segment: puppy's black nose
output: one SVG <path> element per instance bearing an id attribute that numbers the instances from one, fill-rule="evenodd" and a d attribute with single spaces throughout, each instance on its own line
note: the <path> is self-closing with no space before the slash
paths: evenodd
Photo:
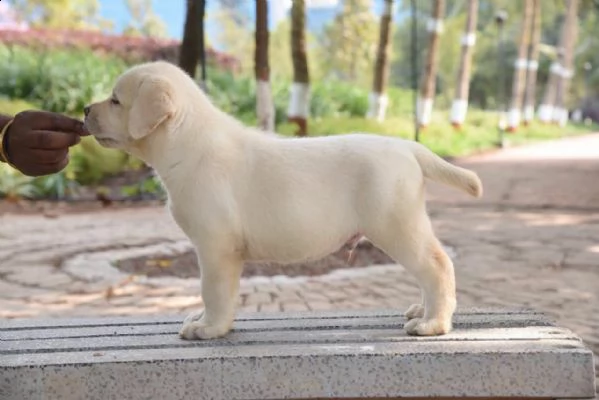
<path id="1" fill-rule="evenodd" d="M 84 106 L 84 112 L 85 116 L 89 116 L 88 115 L 90 111 L 90 106 L 86 106 L 85 108 Z"/>

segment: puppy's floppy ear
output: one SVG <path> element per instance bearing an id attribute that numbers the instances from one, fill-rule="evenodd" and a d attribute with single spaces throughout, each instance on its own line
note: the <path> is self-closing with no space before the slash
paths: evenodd
<path id="1" fill-rule="evenodd" d="M 130 110 L 128 126 L 129 132 L 133 139 L 140 139 L 152 133 L 162 124 L 175 114 L 175 106 L 173 100 L 173 91 L 169 82 L 159 77 L 145 77 L 142 81 L 136 95 Z"/>

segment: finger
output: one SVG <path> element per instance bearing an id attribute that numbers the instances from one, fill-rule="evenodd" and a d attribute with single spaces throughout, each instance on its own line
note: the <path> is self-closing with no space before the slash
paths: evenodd
<path id="1" fill-rule="evenodd" d="M 61 114 L 43 111 L 27 111 L 20 114 L 18 117 L 26 119 L 29 127 L 34 130 L 55 131 L 75 134 L 80 135 L 87 135 L 88 133 L 84 126 L 83 122 L 79 120 Z"/>
<path id="2" fill-rule="evenodd" d="M 50 165 L 59 163 L 67 157 L 68 153 L 67 149 L 52 150 L 42 149 L 32 149 L 27 156 L 30 158 L 30 163 L 34 164 L 43 165 Z"/>
<path id="3" fill-rule="evenodd" d="M 31 175 L 36 176 L 41 176 L 50 175 L 61 171 L 67 166 L 69 161 L 69 157 L 68 156 L 57 162 L 52 164 L 40 165 L 35 168 L 35 172 Z"/>
<path id="4" fill-rule="evenodd" d="M 30 131 L 26 138 L 22 137 L 21 140 L 27 140 L 27 143 L 23 143 L 23 146 L 32 149 L 40 149 L 53 150 L 65 149 L 80 142 L 80 137 L 72 133 L 59 132 L 42 130 Z"/>

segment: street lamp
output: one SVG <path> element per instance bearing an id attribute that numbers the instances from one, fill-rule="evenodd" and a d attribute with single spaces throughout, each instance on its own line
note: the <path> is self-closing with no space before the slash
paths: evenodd
<path id="1" fill-rule="evenodd" d="M 506 112 L 505 91 L 506 83 L 505 68 L 503 68 L 503 62 L 505 57 L 504 52 L 504 26 L 509 14 L 504 10 L 499 10 L 495 15 L 495 21 L 497 28 L 498 37 L 497 48 L 497 73 L 498 75 L 497 100 L 499 119 L 498 123 L 499 141 L 498 145 L 503 148 L 504 144 L 504 134 L 506 127 L 506 121 L 505 116 Z"/>

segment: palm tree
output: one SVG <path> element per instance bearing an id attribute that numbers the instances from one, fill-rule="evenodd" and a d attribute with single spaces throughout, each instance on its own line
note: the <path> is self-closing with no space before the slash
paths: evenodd
<path id="1" fill-rule="evenodd" d="M 472 58 L 476 36 L 476 32 L 478 8 L 478 0 L 469 0 L 465 33 L 462 39 L 462 44 L 460 64 L 457 79 L 456 92 L 451 111 L 451 122 L 454 127 L 458 128 L 464 123 L 467 111 L 471 69 L 472 67 Z"/>
<path id="2" fill-rule="evenodd" d="M 269 38 L 268 25 L 268 5 L 267 0 L 256 0 L 256 20 L 255 43 L 255 64 L 256 90 L 257 99 L 256 108 L 259 126 L 263 129 L 271 132 L 274 131 L 274 123 L 275 113 L 270 86 L 270 76 L 268 57 Z"/>
<path id="3" fill-rule="evenodd" d="M 296 133 L 299 136 L 307 136 L 307 121 L 309 114 L 310 93 L 309 80 L 309 73 L 307 60 L 305 32 L 306 17 L 305 0 L 293 0 L 291 11 L 291 46 L 294 75 L 294 80 L 291 89 L 290 101 L 288 109 L 288 120 L 297 124 L 299 129 Z"/>
<path id="4" fill-rule="evenodd" d="M 418 122 L 421 127 L 425 127 L 429 124 L 432 112 L 433 104 L 433 100 L 435 96 L 436 76 L 438 57 L 439 37 L 443 28 L 443 19 L 445 12 L 445 0 L 433 0 L 433 8 L 431 20 L 430 19 L 427 28 L 429 32 L 429 47 L 424 69 L 424 74 L 421 87 L 418 108 Z"/>
<path id="5" fill-rule="evenodd" d="M 179 61 L 179 66 L 192 77 L 195 77 L 198 63 L 201 59 L 202 63 L 201 80 L 203 86 L 206 79 L 205 60 L 204 20 L 206 0 L 187 0 L 187 8 L 183 38 L 180 50 Z"/>
<path id="6" fill-rule="evenodd" d="M 541 0 L 533 0 L 533 15 L 530 46 L 528 64 L 523 114 L 523 124 L 528 125 L 534 118 L 534 111 L 536 96 L 536 85 L 538 65 L 539 54 L 541 35 Z"/>
<path id="7" fill-rule="evenodd" d="M 368 118 L 375 118 L 380 121 L 384 120 L 388 99 L 384 92 L 387 84 L 389 69 L 388 55 L 391 36 L 391 25 L 393 4 L 393 0 L 385 0 L 385 8 L 381 17 L 379 40 L 374 74 L 373 87 L 370 97 L 370 105 L 368 113 Z"/>
<path id="8" fill-rule="evenodd" d="M 524 0 L 524 11 L 518 46 L 517 58 L 514 65 L 515 69 L 513 79 L 512 94 L 508 116 L 507 131 L 513 132 L 519 127 L 521 115 L 520 115 L 523 104 L 525 89 L 525 82 L 528 64 L 528 55 L 531 23 L 533 14 L 533 4 L 532 0 Z"/>

